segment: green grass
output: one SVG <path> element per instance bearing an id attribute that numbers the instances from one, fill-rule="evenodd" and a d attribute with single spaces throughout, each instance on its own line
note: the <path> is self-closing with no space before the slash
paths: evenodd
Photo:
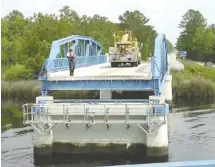
<path id="1" fill-rule="evenodd" d="M 209 80 L 215 83 L 215 68 L 200 66 L 202 65 L 197 65 L 197 64 L 193 62 L 188 60 L 189 61 L 183 61 L 185 60 L 181 61 L 184 64 L 185 68 L 185 69 L 182 73 L 183 76 L 184 74 L 186 78 L 188 76 L 197 77 L 201 77 L 207 80 Z"/>
<path id="2" fill-rule="evenodd" d="M 181 72 L 171 72 L 173 76 L 173 82 L 172 84 L 173 88 L 173 92 L 174 102 L 177 103 L 192 103 L 196 104 L 203 103 L 201 104 L 209 103 L 213 103 L 215 100 L 215 68 L 210 68 L 202 66 L 196 64 L 191 61 L 181 61 L 184 65 L 185 66 L 185 70 Z"/>
<path id="3" fill-rule="evenodd" d="M 30 102 L 36 101 L 35 100 L 36 97 L 41 95 L 40 88 L 40 82 L 36 80 L 24 80 L 22 81 L 2 81 L 2 98 L 5 100 L 9 99 L 12 100 Z M 93 91 L 56 91 L 49 94 L 55 97 L 53 98 L 63 98 L 67 99 L 70 98 L 79 99 L 92 98 L 96 98 L 97 94 Z"/>
<path id="4" fill-rule="evenodd" d="M 2 81 L 2 98 L 5 99 L 22 100 L 27 100 L 32 101 L 30 100 L 35 100 L 35 97 L 40 95 L 40 82 L 36 80 L 26 80 L 24 81 Z"/>

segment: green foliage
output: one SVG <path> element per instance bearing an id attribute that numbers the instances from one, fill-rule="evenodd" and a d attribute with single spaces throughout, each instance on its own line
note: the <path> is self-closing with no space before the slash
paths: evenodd
<path id="1" fill-rule="evenodd" d="M 131 30 L 135 37 L 137 37 L 137 39 L 138 41 L 143 43 L 143 47 L 141 52 L 142 54 L 142 58 L 144 59 L 150 56 L 154 49 L 154 41 L 157 34 L 153 27 L 147 24 L 149 21 L 149 19 L 143 14 L 136 10 L 133 12 L 127 11 L 122 15 L 119 16 L 120 24 L 120 28 L 123 29 Z"/>
<path id="2" fill-rule="evenodd" d="M 215 85 L 212 81 L 204 79 L 203 77 L 192 77 L 192 75 L 187 75 L 183 76 L 183 74 L 178 73 L 174 75 L 173 84 L 173 92 L 174 102 L 177 103 L 178 103 L 180 99 L 182 103 L 191 103 L 192 101 L 196 104 L 201 103 L 213 103 L 215 100 Z"/>
<path id="3" fill-rule="evenodd" d="M 2 81 L 2 97 L 5 101 L 5 99 L 10 99 L 24 101 L 26 100 L 35 101 L 35 97 L 40 95 L 40 82 L 36 80 L 20 80 L 18 81 Z"/>
<path id="4" fill-rule="evenodd" d="M 6 69 L 3 75 L 3 79 L 6 80 L 13 80 L 26 79 L 30 77 L 31 73 L 31 71 L 24 66 L 26 65 L 16 64 L 14 65 L 12 65 Z"/>
<path id="5" fill-rule="evenodd" d="M 2 128 L 1 130 L 2 130 L 6 129 L 6 125 L 10 124 L 12 126 L 9 128 L 22 127 L 22 115 L 21 106 L 17 103 L 13 101 L 7 100 L 8 101 L 3 101 L 2 104 L 1 110 L 2 108 L 1 115 L 1 120 L 2 120 L 1 124 Z"/>
<path id="6" fill-rule="evenodd" d="M 183 16 L 182 20 L 179 25 L 179 28 L 183 29 L 177 41 L 177 49 L 180 50 L 186 50 L 188 54 L 188 58 L 198 61 L 208 61 L 215 62 L 215 28 L 214 24 L 207 26 L 206 20 L 198 10 L 197 11 L 193 10 L 188 10 L 188 12 Z"/>
<path id="7" fill-rule="evenodd" d="M 193 77 L 202 77 L 207 80 L 209 80 L 215 83 L 215 68 L 210 68 L 199 65 L 196 65 L 195 63 L 188 61 L 182 61 L 183 65 L 184 63 L 185 69 L 182 73 L 184 75 L 189 75 Z"/>
<path id="8" fill-rule="evenodd" d="M 120 23 L 114 23 L 110 21 L 105 17 L 97 14 L 91 17 L 85 15 L 81 16 L 75 11 L 68 6 L 65 6 L 59 10 L 60 14 L 58 16 L 54 14 L 48 14 L 36 13 L 31 17 L 25 17 L 21 12 L 14 10 L 5 17 L 1 18 L 2 24 L 2 58 L 2 69 L 6 80 L 31 79 L 34 75 L 39 73 L 42 67 L 44 60 L 48 57 L 52 41 L 69 36 L 73 34 L 90 36 L 100 42 L 104 48 L 104 52 L 108 52 L 109 47 L 113 46 L 113 32 L 122 29 L 131 29 L 136 37 L 138 38 L 138 41 L 143 43 L 142 54 L 144 58 L 148 57 L 153 52 L 154 40 L 157 34 L 152 26 L 148 25 L 149 19 L 140 12 L 136 10 L 132 12 L 128 11 L 119 16 Z"/>
<path id="9" fill-rule="evenodd" d="M 21 80 L 17 81 L 2 81 L 2 97 L 4 100 L 11 99 L 9 100 L 23 101 L 31 102 L 36 100 L 34 99 L 41 94 L 40 85 L 40 81 L 36 80 Z M 98 91 L 58 91 L 50 93 L 51 96 L 55 96 L 53 97 L 59 99 L 61 98 L 76 99 L 82 99 L 86 98 L 88 99 L 95 98 L 99 95 Z"/>
<path id="10" fill-rule="evenodd" d="M 213 103 L 215 100 L 215 68 L 210 68 L 198 65 L 191 61 L 182 61 L 185 67 L 185 70 L 180 72 L 171 72 L 173 76 L 173 84 L 172 82 L 173 89 L 173 93 L 174 101 L 177 103 L 181 103 L 179 102 L 186 103 L 191 103 L 192 101 L 196 104 L 197 103 Z"/>
<path id="11" fill-rule="evenodd" d="M 168 40 L 166 40 L 167 44 L 168 52 L 169 53 L 173 52 L 175 48 L 174 47 L 170 41 Z"/>

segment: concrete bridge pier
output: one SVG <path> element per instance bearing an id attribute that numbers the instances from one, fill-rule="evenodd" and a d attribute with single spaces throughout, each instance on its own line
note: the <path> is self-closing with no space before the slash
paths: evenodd
<path id="1" fill-rule="evenodd" d="M 52 151 L 53 139 L 53 134 L 52 130 L 46 134 L 41 135 L 37 132 L 34 132 L 34 138 L 33 142 L 34 146 L 34 154 L 37 155 L 52 155 Z"/>
<path id="2" fill-rule="evenodd" d="M 146 142 L 147 148 L 147 156 L 150 157 L 163 157 L 168 156 L 168 131 L 167 120 L 168 108 L 167 106 L 165 116 L 162 116 L 155 118 L 161 121 L 159 122 L 163 122 L 159 128 L 153 133 L 151 134 L 147 134 L 147 138 Z M 159 104 L 161 104 L 165 103 L 165 97 L 163 96 L 150 96 L 149 99 L 155 99 L 159 100 Z M 165 118 L 165 122 L 164 120 Z"/>
<path id="3" fill-rule="evenodd" d="M 168 74 L 166 74 L 166 76 L 163 87 L 162 91 L 162 95 L 166 96 L 165 97 L 165 100 L 166 102 L 171 103 L 172 101 L 172 97 L 173 99 L 172 94 L 172 75 Z"/>
<path id="4" fill-rule="evenodd" d="M 100 99 L 107 99 L 105 100 L 109 99 L 112 99 L 112 91 L 110 90 L 100 90 Z"/>
<path id="5" fill-rule="evenodd" d="M 35 130 L 39 128 L 34 128 L 34 141 L 33 139 L 34 149 L 34 154 L 37 155 L 50 155 L 52 154 L 53 138 L 53 130 L 48 131 L 48 133 L 41 134 L 41 132 Z M 51 96 L 38 96 L 40 97 L 36 97 L 36 104 L 41 105 L 45 103 L 53 103 L 53 97 Z M 43 120 L 51 121 L 51 116 L 41 116 L 39 113 L 38 115 L 34 115 L 34 119 L 35 121 L 38 120 L 38 121 L 42 119 Z M 38 124 L 40 125 L 33 125 L 38 127 L 39 126 L 41 129 L 48 130 L 48 128 L 52 127 L 52 124 L 48 123 L 50 124 L 45 125 L 42 123 Z M 45 108 L 44 108 L 44 112 L 48 112 Z"/>
<path id="6" fill-rule="evenodd" d="M 163 157 L 168 156 L 168 133 L 167 124 L 168 123 L 164 124 L 153 134 L 147 134 L 147 156 L 150 157 Z M 162 117 L 158 118 L 161 120 L 164 118 Z"/>

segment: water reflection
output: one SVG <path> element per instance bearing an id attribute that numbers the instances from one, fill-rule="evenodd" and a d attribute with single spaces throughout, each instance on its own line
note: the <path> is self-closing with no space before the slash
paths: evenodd
<path id="1" fill-rule="evenodd" d="M 195 110 L 187 112 L 170 113 L 170 117 L 171 125 L 169 129 L 169 140 L 172 142 L 169 146 L 169 150 L 170 156 L 169 161 L 201 160 L 214 159 L 215 157 L 215 124 L 214 120 L 215 116 L 215 110 L 211 108 L 209 109 L 199 110 Z"/>
<path id="2" fill-rule="evenodd" d="M 8 129 L 15 128 L 19 128 L 23 127 L 22 120 L 22 111 L 21 104 L 23 104 L 17 101 L 5 100 L 3 102 L 2 100 L 1 115 L 1 126 L 2 126 L 1 130 L 4 131 Z"/>

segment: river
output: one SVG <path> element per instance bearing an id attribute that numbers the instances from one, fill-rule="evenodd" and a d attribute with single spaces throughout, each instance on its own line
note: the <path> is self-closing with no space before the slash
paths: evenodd
<path id="1" fill-rule="evenodd" d="M 200 160 L 204 160 L 215 159 L 215 109 L 206 109 L 190 111 L 176 112 L 174 108 L 169 115 L 169 156 L 167 161 L 172 162 L 179 161 Z M 108 158 L 102 159 L 101 157 L 95 158 L 83 159 L 80 157 L 74 161 L 69 158 L 69 161 L 65 159 L 60 162 L 60 158 L 52 162 L 52 161 L 47 164 L 43 160 L 39 165 L 35 165 L 34 160 L 32 140 L 33 130 L 29 127 L 22 128 L 15 128 L 3 131 L 1 135 L 2 147 L 2 167 L 31 167 L 35 166 L 40 167 L 66 167 L 73 166 L 84 167 L 104 165 L 133 164 L 142 163 L 146 163 L 142 158 L 134 160 L 128 159 L 126 157 Z M 158 160 L 153 162 L 158 162 L 162 160 Z"/>

